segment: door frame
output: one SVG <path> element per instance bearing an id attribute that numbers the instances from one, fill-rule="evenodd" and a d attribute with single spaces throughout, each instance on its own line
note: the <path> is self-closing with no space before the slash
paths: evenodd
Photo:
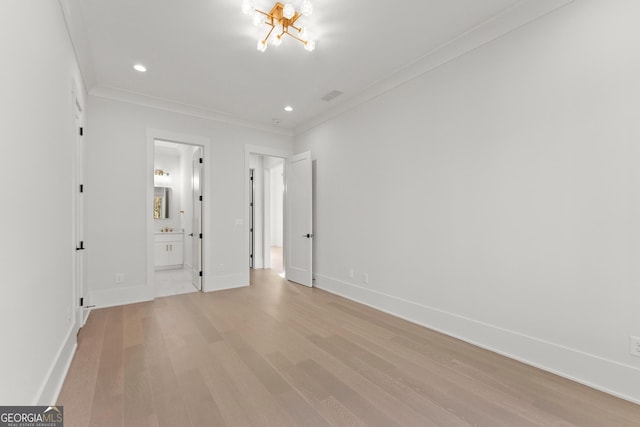
<path id="1" fill-rule="evenodd" d="M 73 258 L 73 283 L 72 302 L 74 322 L 74 328 L 76 332 L 84 326 L 90 310 L 86 308 L 89 303 L 86 275 L 84 250 L 78 250 L 79 241 L 84 241 L 85 221 L 85 213 L 84 190 L 80 192 L 80 186 L 84 184 L 84 143 L 85 111 L 82 93 L 79 89 L 76 81 L 72 78 L 71 87 L 71 93 L 72 111 L 75 140 L 73 165 L 72 194 L 72 216 L 73 220 L 72 247 L 74 251 Z M 80 298 L 84 298 L 84 304 L 80 305 Z M 82 127 L 83 133 L 79 132 Z"/>
<path id="2" fill-rule="evenodd" d="M 147 208 L 145 216 L 146 232 L 146 267 L 145 290 L 148 300 L 155 300 L 155 290 L 154 275 L 155 271 L 154 260 L 154 230 L 153 207 L 154 181 L 154 143 L 156 139 L 182 144 L 197 146 L 201 146 L 203 150 L 203 180 L 202 225 L 203 240 L 202 245 L 202 267 L 203 271 L 202 282 L 202 291 L 206 292 L 208 282 L 207 277 L 212 271 L 212 266 L 208 264 L 206 254 L 211 251 L 211 230 L 213 229 L 211 216 L 213 201 L 210 182 L 212 175 L 211 165 L 213 160 L 211 139 L 207 137 L 176 132 L 161 129 L 147 128 L 146 137 L 146 204 Z"/>
<path id="3" fill-rule="evenodd" d="M 250 157 L 252 154 L 262 156 L 282 158 L 284 161 L 283 169 L 285 182 L 286 183 L 286 160 L 295 153 L 291 150 L 277 148 L 245 144 L 245 165 L 244 169 L 245 177 L 245 223 L 246 225 L 244 234 L 245 250 L 245 259 L 247 263 L 250 258 L 250 234 L 249 230 L 250 218 L 251 213 L 249 204 L 251 195 L 249 175 L 250 167 Z M 283 269 L 286 279 L 287 273 L 286 257 L 287 247 L 287 233 L 286 229 L 287 219 L 286 209 L 283 209 L 283 241 L 284 245 L 283 256 Z M 250 285 L 250 269 L 247 264 L 245 272 L 245 282 Z M 285 185 L 284 203 L 286 207 L 286 184 Z"/>
<path id="4" fill-rule="evenodd" d="M 255 248 L 255 231 L 256 227 L 255 222 L 255 207 L 256 203 L 255 192 L 255 169 L 251 168 L 249 169 L 250 181 L 250 198 L 249 196 L 250 206 L 249 225 L 250 243 L 249 247 L 250 255 L 250 268 L 255 268 L 256 261 Z M 264 205 L 263 208 L 264 211 Z"/>
<path id="5" fill-rule="evenodd" d="M 191 245 L 191 262 L 192 282 L 196 287 L 198 291 L 203 291 L 203 273 L 204 269 L 203 264 L 203 239 L 200 235 L 204 236 L 203 217 L 204 191 L 206 187 L 204 180 L 204 146 L 190 146 L 195 148 L 191 156 L 192 173 L 191 174 L 192 181 L 191 190 L 192 197 L 191 206 L 192 210 L 191 215 L 191 233 L 188 235 L 192 238 Z M 198 212 L 198 229 L 196 234 L 195 223 L 196 212 Z M 196 184 L 195 186 L 196 174 L 198 179 L 198 198 L 196 198 Z M 200 259 L 197 262 L 196 251 L 196 247 Z M 200 160 L 196 163 L 196 157 Z"/>

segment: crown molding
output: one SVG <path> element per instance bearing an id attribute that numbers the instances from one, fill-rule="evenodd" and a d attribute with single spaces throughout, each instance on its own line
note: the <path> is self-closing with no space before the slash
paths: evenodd
<path id="1" fill-rule="evenodd" d="M 124 102 L 137 105 L 180 114 L 221 123 L 284 136 L 293 136 L 293 130 L 277 128 L 246 120 L 239 119 L 219 111 L 213 110 L 191 105 L 184 104 L 161 98 L 108 86 L 103 86 L 99 85 L 92 88 L 88 93 L 92 96 Z"/>
<path id="2" fill-rule="evenodd" d="M 82 7 L 77 3 L 81 0 L 59 0 L 60 5 L 75 57 L 79 67 L 82 78 L 82 84 L 86 93 L 88 93 L 88 88 L 92 87 L 96 84 L 95 72 L 92 60 L 91 49 L 89 44 L 85 26 L 82 17 Z"/>
<path id="3" fill-rule="evenodd" d="M 434 49 L 415 61 L 399 69 L 391 75 L 376 82 L 354 95 L 345 99 L 333 108 L 322 113 L 294 128 L 294 135 L 299 135 L 308 131 L 317 126 L 343 114 L 391 90 L 423 75 L 454 59 L 474 50 L 562 7 L 576 0 L 522 0 L 498 14 L 450 41 Z"/>

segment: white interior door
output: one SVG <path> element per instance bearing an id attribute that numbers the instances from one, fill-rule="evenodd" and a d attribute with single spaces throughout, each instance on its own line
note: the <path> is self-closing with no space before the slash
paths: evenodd
<path id="1" fill-rule="evenodd" d="M 312 245 L 313 238 L 312 221 L 312 162 L 310 151 L 290 157 L 287 161 L 286 176 L 286 195 L 287 217 L 285 221 L 286 225 L 286 261 L 285 265 L 287 279 L 306 286 L 312 287 Z"/>
<path id="2" fill-rule="evenodd" d="M 192 282 L 198 290 L 202 290 L 202 170 L 203 166 L 202 159 L 202 148 L 198 147 L 193 154 L 193 174 L 192 178 L 193 192 L 193 210 L 192 233 Z"/>

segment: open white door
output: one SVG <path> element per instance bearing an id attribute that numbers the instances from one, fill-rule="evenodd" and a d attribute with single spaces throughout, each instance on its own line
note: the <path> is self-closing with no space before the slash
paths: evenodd
<path id="1" fill-rule="evenodd" d="M 310 151 L 292 156 L 287 160 L 286 177 L 286 220 L 287 228 L 285 249 L 287 253 L 285 266 L 287 279 L 306 286 L 312 287 L 312 243 L 313 239 L 312 220 L 312 163 Z"/>
<path id="2" fill-rule="evenodd" d="M 202 169 L 203 165 L 202 160 L 202 147 L 198 147 L 193 154 L 193 173 L 192 177 L 193 199 L 192 240 L 192 282 L 198 290 L 202 290 L 202 199 Z"/>

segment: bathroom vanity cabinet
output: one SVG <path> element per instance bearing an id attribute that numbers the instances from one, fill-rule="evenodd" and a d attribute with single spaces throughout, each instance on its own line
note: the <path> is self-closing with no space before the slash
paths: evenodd
<path id="1" fill-rule="evenodd" d="M 182 268 L 184 261 L 184 232 L 156 232 L 155 237 L 155 268 L 158 269 Z"/>

